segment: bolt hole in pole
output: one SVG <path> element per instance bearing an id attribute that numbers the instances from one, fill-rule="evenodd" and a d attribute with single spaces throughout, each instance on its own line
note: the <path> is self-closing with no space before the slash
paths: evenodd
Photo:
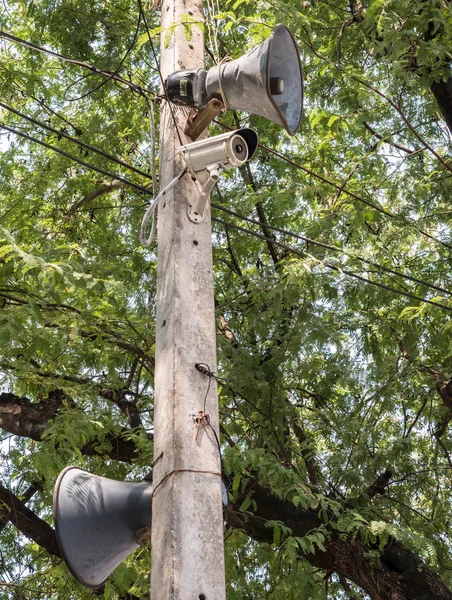
<path id="1" fill-rule="evenodd" d="M 204 594 L 200 594 L 199 596 L 199 600 L 206 600 L 206 596 Z"/>
<path id="2" fill-rule="evenodd" d="M 193 243 L 196 247 L 198 245 L 198 241 L 197 240 L 193 240 Z"/>

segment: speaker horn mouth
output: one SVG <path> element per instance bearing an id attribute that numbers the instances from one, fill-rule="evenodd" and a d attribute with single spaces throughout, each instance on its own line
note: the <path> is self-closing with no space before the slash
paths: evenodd
<path id="1" fill-rule="evenodd" d="M 87 581 L 85 581 L 81 574 L 73 567 L 70 553 L 66 554 L 66 545 L 64 541 L 64 524 L 60 509 L 61 495 L 62 487 L 66 479 L 67 474 L 72 470 L 86 472 L 73 466 L 68 466 L 60 472 L 54 487 L 52 509 L 56 536 L 59 548 L 63 559 L 71 574 L 83 585 L 88 588 L 95 589 L 101 586 L 105 580 L 100 583 L 93 584 Z"/>
<path id="2" fill-rule="evenodd" d="M 294 135 L 300 126 L 302 116 L 303 96 L 303 74 L 297 46 L 292 33 L 285 25 L 277 24 L 274 28 L 268 42 L 268 59 L 266 69 L 267 94 L 273 106 L 278 113 L 284 127 L 290 135 Z"/>
<path id="3" fill-rule="evenodd" d="M 149 529 L 152 521 L 152 485 L 148 483 L 121 482 L 94 475 L 70 465 L 61 472 L 55 484 L 53 502 L 53 511 L 56 534 L 61 553 L 70 572 L 85 587 L 95 589 L 101 586 L 118 565 L 144 542 L 144 528 Z M 137 532 L 141 533 L 141 539 L 137 539 Z"/>

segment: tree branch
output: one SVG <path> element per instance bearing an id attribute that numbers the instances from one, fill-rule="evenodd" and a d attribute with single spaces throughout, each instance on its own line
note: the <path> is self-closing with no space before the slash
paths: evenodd
<path id="1" fill-rule="evenodd" d="M 54 418 L 63 405 L 63 399 L 73 404 L 59 389 L 49 393 L 48 398 L 39 402 L 32 402 L 27 398 L 17 396 L 11 393 L 0 393 L 0 427 L 4 430 L 17 436 L 30 438 L 36 441 L 41 441 L 44 432 L 49 424 L 49 420 Z M 81 453 L 90 456 L 107 456 L 112 459 L 129 463 L 138 456 L 134 440 L 126 439 L 125 434 L 131 433 L 127 429 L 123 429 L 119 435 L 112 433 L 106 433 L 102 445 L 106 442 L 112 446 L 110 450 L 101 449 L 98 441 L 90 441 L 81 448 Z"/>
<path id="2" fill-rule="evenodd" d="M 392 472 L 390 469 L 386 469 L 383 473 L 379 475 L 375 481 L 365 490 L 364 495 L 370 499 L 374 497 L 378 494 L 383 495 L 392 477 Z"/>
<path id="3" fill-rule="evenodd" d="M 415 150 L 410 149 L 394 142 L 388 137 L 385 137 L 380 134 L 367 123 L 368 122 L 363 121 L 364 127 L 374 136 L 388 144 L 408 154 L 414 154 Z"/>
<path id="4" fill-rule="evenodd" d="M 9 517 L 10 509 L 6 506 L 2 506 L 4 507 L 0 507 L 0 533 L 8 523 L 10 521 Z M 28 502 L 38 491 L 40 489 L 38 485 L 32 484 L 20 498 L 20 499 L 24 504 Z"/>
<path id="5" fill-rule="evenodd" d="M 292 423 L 292 428 L 299 443 L 300 447 L 300 452 L 308 472 L 309 479 L 311 486 L 317 488 L 319 484 L 319 470 L 314 458 L 314 455 L 312 451 L 309 447 L 309 443 L 302 427 L 296 422 Z"/>
<path id="6" fill-rule="evenodd" d="M 388 541 L 381 553 L 380 566 L 368 555 L 370 550 L 376 550 L 374 546 L 363 544 L 358 537 L 354 540 L 351 535 L 346 539 L 338 539 L 337 532 L 327 526 L 318 514 L 316 509 L 309 510 L 294 506 L 290 501 L 276 497 L 266 488 L 255 482 L 252 486 L 252 497 L 256 507 L 254 514 L 237 510 L 247 493 L 234 504 L 226 506 L 226 519 L 230 527 L 242 530 L 256 541 L 273 544 L 273 529 L 267 525 L 268 521 L 278 520 L 291 530 L 293 537 L 303 537 L 320 527 L 330 538 L 325 544 L 325 552 L 315 545 L 313 553 L 305 554 L 304 558 L 313 566 L 329 571 L 334 571 L 363 589 L 374 600 L 452 600 L 452 593 L 445 585 L 437 574 L 409 550 L 393 538 Z"/>
<path id="7" fill-rule="evenodd" d="M 67 220 L 71 218 L 83 205 L 87 204 L 98 197 L 124 187 L 123 183 L 117 180 L 110 182 L 105 182 L 102 186 L 91 192 L 73 204 L 66 213 L 64 218 Z"/>
<path id="8" fill-rule="evenodd" d="M 274 239 L 273 232 L 266 227 L 267 221 L 262 202 L 258 201 L 255 205 L 256 210 L 258 215 L 258 219 L 261 224 L 262 231 L 267 239 L 266 244 L 274 264 L 276 265 L 280 259 L 277 253 L 274 244 L 269 240 Z M 244 166 L 239 168 L 240 172 L 245 183 L 251 187 L 256 193 L 257 189 L 248 164 L 247 162 Z"/>
<path id="9" fill-rule="evenodd" d="M 4 430 L 18 436 L 31 438 L 36 441 L 41 441 L 43 432 L 47 427 L 50 419 L 63 407 L 63 400 L 66 398 L 60 390 L 50 391 L 47 399 L 40 402 L 33 403 L 27 398 L 23 397 L 19 397 L 11 393 L 0 393 L 0 427 Z"/>
<path id="10" fill-rule="evenodd" d="M 26 506 L 20 499 L 7 489 L 0 485 L 0 501 L 3 505 L 3 510 L 7 510 L 7 518 L 27 537 L 32 540 L 58 558 L 62 558 L 58 545 L 54 529 Z"/>

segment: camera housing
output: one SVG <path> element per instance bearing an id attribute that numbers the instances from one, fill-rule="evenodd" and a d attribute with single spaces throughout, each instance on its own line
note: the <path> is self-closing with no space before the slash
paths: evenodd
<path id="1" fill-rule="evenodd" d="M 258 143 L 258 134 L 250 128 L 244 128 L 233 131 L 187 144 L 180 147 L 177 151 L 185 168 L 195 177 L 200 173 L 207 171 L 209 177 L 195 203 L 188 206 L 188 218 L 195 223 L 202 222 L 204 215 L 204 211 L 210 192 L 217 182 L 222 171 L 227 168 L 239 167 L 246 163 L 255 153 Z"/>
<path id="2" fill-rule="evenodd" d="M 249 128 L 243 128 L 181 146 L 178 150 L 184 165 L 193 175 L 195 175 L 216 165 L 222 170 L 226 168 L 236 167 L 240 167 L 252 157 L 256 150 L 258 142 L 258 137 L 256 132 Z"/>

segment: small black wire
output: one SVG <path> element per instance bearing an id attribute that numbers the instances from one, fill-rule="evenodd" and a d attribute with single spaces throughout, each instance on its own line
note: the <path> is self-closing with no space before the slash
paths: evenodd
<path id="1" fill-rule="evenodd" d="M 59 149 L 54 146 L 23 132 L 17 130 L 0 122 L 0 127 L 12 133 L 30 141 L 34 142 L 62 155 L 85 167 L 122 182 L 133 187 L 138 190 L 152 195 L 152 190 L 126 179 L 118 175 L 90 164 L 83 160 L 75 157 L 64 151 Z"/>
<path id="2" fill-rule="evenodd" d="M 208 377 L 208 385 L 204 400 L 203 408 L 203 412 L 205 415 L 206 409 L 206 405 L 208 394 L 210 390 L 211 380 L 212 378 L 216 379 L 216 375 L 211 371 L 209 366 L 205 363 L 196 363 L 195 366 L 196 369 L 203 374 Z"/>
<path id="3" fill-rule="evenodd" d="M 170 112 L 177 134 L 181 147 L 183 143 L 176 118 L 173 109 L 172 105 L 169 99 L 165 84 L 158 59 L 156 53 L 152 40 L 146 17 L 143 9 L 141 0 L 137 0 L 140 12 L 142 16 L 148 38 L 154 58 L 161 82 L 164 93 Z"/>
<path id="4" fill-rule="evenodd" d="M 203 413 L 205 416 L 206 412 L 206 405 L 208 394 L 210 390 L 211 382 L 212 378 L 218 381 L 218 379 L 214 372 L 211 371 L 209 366 L 205 363 L 196 363 L 195 366 L 196 369 L 203 374 L 208 377 L 208 385 L 206 393 L 204 398 Z M 222 454 L 220 442 L 217 434 L 210 422 L 210 419 L 206 422 L 211 429 L 215 437 L 215 438 L 219 452 L 221 465 L 222 465 L 222 470 L 223 472 Z"/>
<path id="5" fill-rule="evenodd" d="M 89 72 L 79 77 L 75 80 L 70 83 L 63 91 L 63 96 L 66 100 L 71 101 L 71 99 L 67 98 L 67 94 L 71 88 L 72 88 L 77 85 L 81 82 L 95 75 L 97 75 L 97 73 L 93 72 Z M 108 80 L 112 79 L 108 76 Z"/>
<path id="6" fill-rule="evenodd" d="M 208 385 L 204 399 L 203 410 L 204 414 L 206 410 L 206 405 L 208 394 L 210 390 L 211 382 L 211 377 L 209 377 L 208 381 Z"/>
<path id="7" fill-rule="evenodd" d="M 212 371 L 211 371 L 209 366 L 205 363 L 195 363 L 195 368 L 200 372 L 209 377 L 217 378 L 216 374 Z"/>
<path id="8" fill-rule="evenodd" d="M 136 41 L 141 23 L 141 16 L 142 14 L 140 10 L 138 17 L 138 21 L 132 41 L 123 57 L 114 72 L 107 78 L 102 81 L 99 85 L 80 96 L 75 98 L 65 98 L 70 102 L 78 101 L 92 94 L 103 86 L 111 80 L 118 74 L 121 69 L 124 62 L 132 50 L 136 42 Z"/>
<path id="9" fill-rule="evenodd" d="M 452 312 L 452 308 L 444 304 L 435 302 L 421 297 L 411 293 L 396 289 L 384 284 L 370 280 L 347 269 L 344 269 L 338 266 L 325 263 L 321 263 L 327 268 L 336 272 L 341 273 L 349 277 L 354 278 L 363 282 L 396 294 L 441 308 L 450 312 Z M 212 220 L 221 224 L 226 227 L 231 227 L 265 241 L 270 241 L 274 244 L 290 252 L 303 258 L 307 257 L 305 253 L 287 245 L 277 241 L 273 238 L 257 233 L 245 228 L 212 216 Z"/>

